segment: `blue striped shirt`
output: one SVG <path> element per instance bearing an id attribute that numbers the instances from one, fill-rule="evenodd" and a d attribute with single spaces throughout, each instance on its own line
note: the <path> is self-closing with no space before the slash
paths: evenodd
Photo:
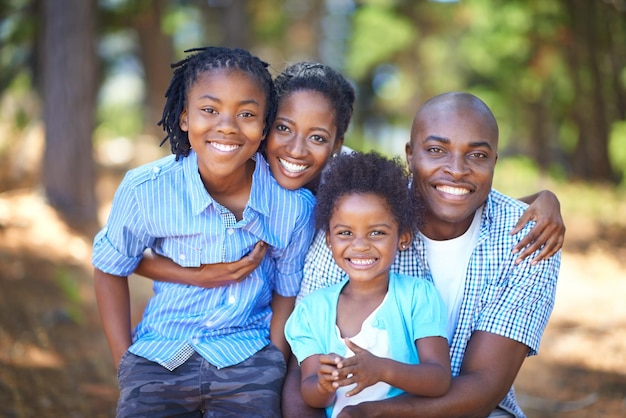
<path id="1" fill-rule="evenodd" d="M 541 338 L 553 308 L 561 257 L 560 252 L 532 267 L 531 262 L 536 253 L 527 258 L 519 265 L 515 264 L 516 255 L 510 251 L 528 232 L 533 225 L 528 225 L 516 235 L 509 234 L 527 206 L 492 189 L 486 202 L 481 221 L 478 243 L 471 256 L 467 270 L 464 293 L 456 330 L 450 345 L 452 374 L 457 377 L 460 373 L 464 354 L 472 333 L 478 330 L 500 335 L 522 343 L 529 347 L 529 355 L 537 354 Z M 298 300 L 316 289 L 334 284 L 346 278 L 345 274 L 335 263 L 325 241 L 324 234 L 318 232 L 305 260 L 304 276 Z M 399 252 L 390 271 L 432 280 L 430 270 L 427 262 L 425 246 L 419 234 L 414 234 L 414 239 L 409 249 Z M 518 417 L 525 416 L 517 404 L 512 387 L 500 406 Z M 455 260 L 452 253 L 450 259 Z"/>
<path id="2" fill-rule="evenodd" d="M 269 343 L 270 303 L 272 290 L 284 296 L 297 296 L 301 282 L 303 261 L 314 231 L 312 212 L 315 202 L 311 193 L 305 190 L 291 191 L 281 188 L 271 175 L 266 162 L 260 154 L 256 154 L 256 164 L 250 196 L 240 221 L 208 194 L 198 173 L 197 156 L 192 150 L 189 156 L 178 161 L 172 155 L 129 171 L 116 192 L 108 222 L 95 237 L 92 260 L 95 267 L 107 273 L 123 277 L 131 274 L 139 263 L 145 249 L 149 248 L 185 267 L 240 260 L 261 239 L 269 244 L 268 252 L 261 264 L 242 282 L 212 289 L 154 281 L 154 293 L 145 310 L 143 318 L 134 331 L 131 352 L 172 369 L 183 363 L 194 350 L 212 364 L 220 368 L 236 364 L 246 359 Z"/>

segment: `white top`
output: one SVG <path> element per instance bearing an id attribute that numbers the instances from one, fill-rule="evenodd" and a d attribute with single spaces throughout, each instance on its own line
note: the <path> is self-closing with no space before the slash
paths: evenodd
<path id="1" fill-rule="evenodd" d="M 448 315 L 448 324 L 447 331 L 448 341 L 452 341 L 457 324 L 465 286 L 465 281 L 469 260 L 478 240 L 481 219 L 483 208 L 482 205 L 476 212 L 471 225 L 464 234 L 454 239 L 439 241 L 430 239 L 420 233 L 425 243 L 427 260 L 432 274 L 435 285 L 447 307 Z"/>

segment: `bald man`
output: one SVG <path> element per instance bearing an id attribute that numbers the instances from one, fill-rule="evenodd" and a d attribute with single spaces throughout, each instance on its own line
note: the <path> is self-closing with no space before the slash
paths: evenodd
<path id="1" fill-rule="evenodd" d="M 533 226 L 532 221 L 513 236 L 509 233 L 516 225 L 528 205 L 492 189 L 498 142 L 498 126 L 494 115 L 483 101 L 468 93 L 452 92 L 437 96 L 427 101 L 415 115 L 406 154 L 408 165 L 413 175 L 413 189 L 422 195 L 427 207 L 423 226 L 416 232 L 410 248 L 399 253 L 391 270 L 434 282 L 448 307 L 448 332 L 453 378 L 450 390 L 443 397 L 427 398 L 406 394 L 382 401 L 368 402 L 345 408 L 339 417 L 485 417 L 525 417 L 516 400 L 512 385 L 526 357 L 537 354 L 541 337 L 553 308 L 560 263 L 560 251 L 552 257 L 538 261 L 528 257 L 520 261 L 511 249 L 523 240 Z M 316 240 L 307 254 L 300 297 L 344 279 L 345 275 L 336 265 L 324 242 Z M 307 413 L 320 413 L 303 407 L 292 409 L 292 403 L 284 416 L 303 416 Z M 292 374 L 285 385 L 298 385 Z M 290 396 L 299 396 L 296 388 L 289 386 Z M 351 384 L 346 378 L 341 385 Z"/>

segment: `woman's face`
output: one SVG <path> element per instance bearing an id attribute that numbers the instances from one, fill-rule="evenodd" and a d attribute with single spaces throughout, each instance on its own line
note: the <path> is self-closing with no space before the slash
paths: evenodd
<path id="1" fill-rule="evenodd" d="M 339 151 L 344 138 L 336 138 L 335 110 L 327 98 L 319 92 L 308 90 L 300 90 L 292 93 L 282 98 L 279 104 L 276 117 L 267 138 L 266 156 L 272 172 L 279 184 L 283 187 L 292 190 L 306 186 L 314 190 L 317 185 L 322 171 L 332 154 Z"/>

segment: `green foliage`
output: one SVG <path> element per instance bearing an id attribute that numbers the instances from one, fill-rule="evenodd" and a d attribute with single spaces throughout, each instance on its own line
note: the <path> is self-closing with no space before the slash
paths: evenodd
<path id="1" fill-rule="evenodd" d="M 613 124 L 609 141 L 609 157 L 612 165 L 616 172 L 622 176 L 622 185 L 626 187 L 626 121 L 621 121 Z"/>
<path id="2" fill-rule="evenodd" d="M 79 324 L 84 322 L 84 317 L 81 305 L 80 285 L 76 276 L 66 269 L 64 268 L 58 268 L 55 273 L 55 277 L 57 285 L 66 299 L 67 303 L 65 311 L 71 320 Z"/>
<path id="3" fill-rule="evenodd" d="M 395 53 L 410 46 L 414 38 L 414 31 L 412 23 L 409 19 L 396 14 L 393 9 L 376 4 L 363 6 L 357 9 L 353 17 L 353 31 L 345 67 L 347 75 L 358 81 L 361 80 L 379 64 L 392 59 Z M 389 2 L 374 2 L 378 3 L 391 3 Z"/>

